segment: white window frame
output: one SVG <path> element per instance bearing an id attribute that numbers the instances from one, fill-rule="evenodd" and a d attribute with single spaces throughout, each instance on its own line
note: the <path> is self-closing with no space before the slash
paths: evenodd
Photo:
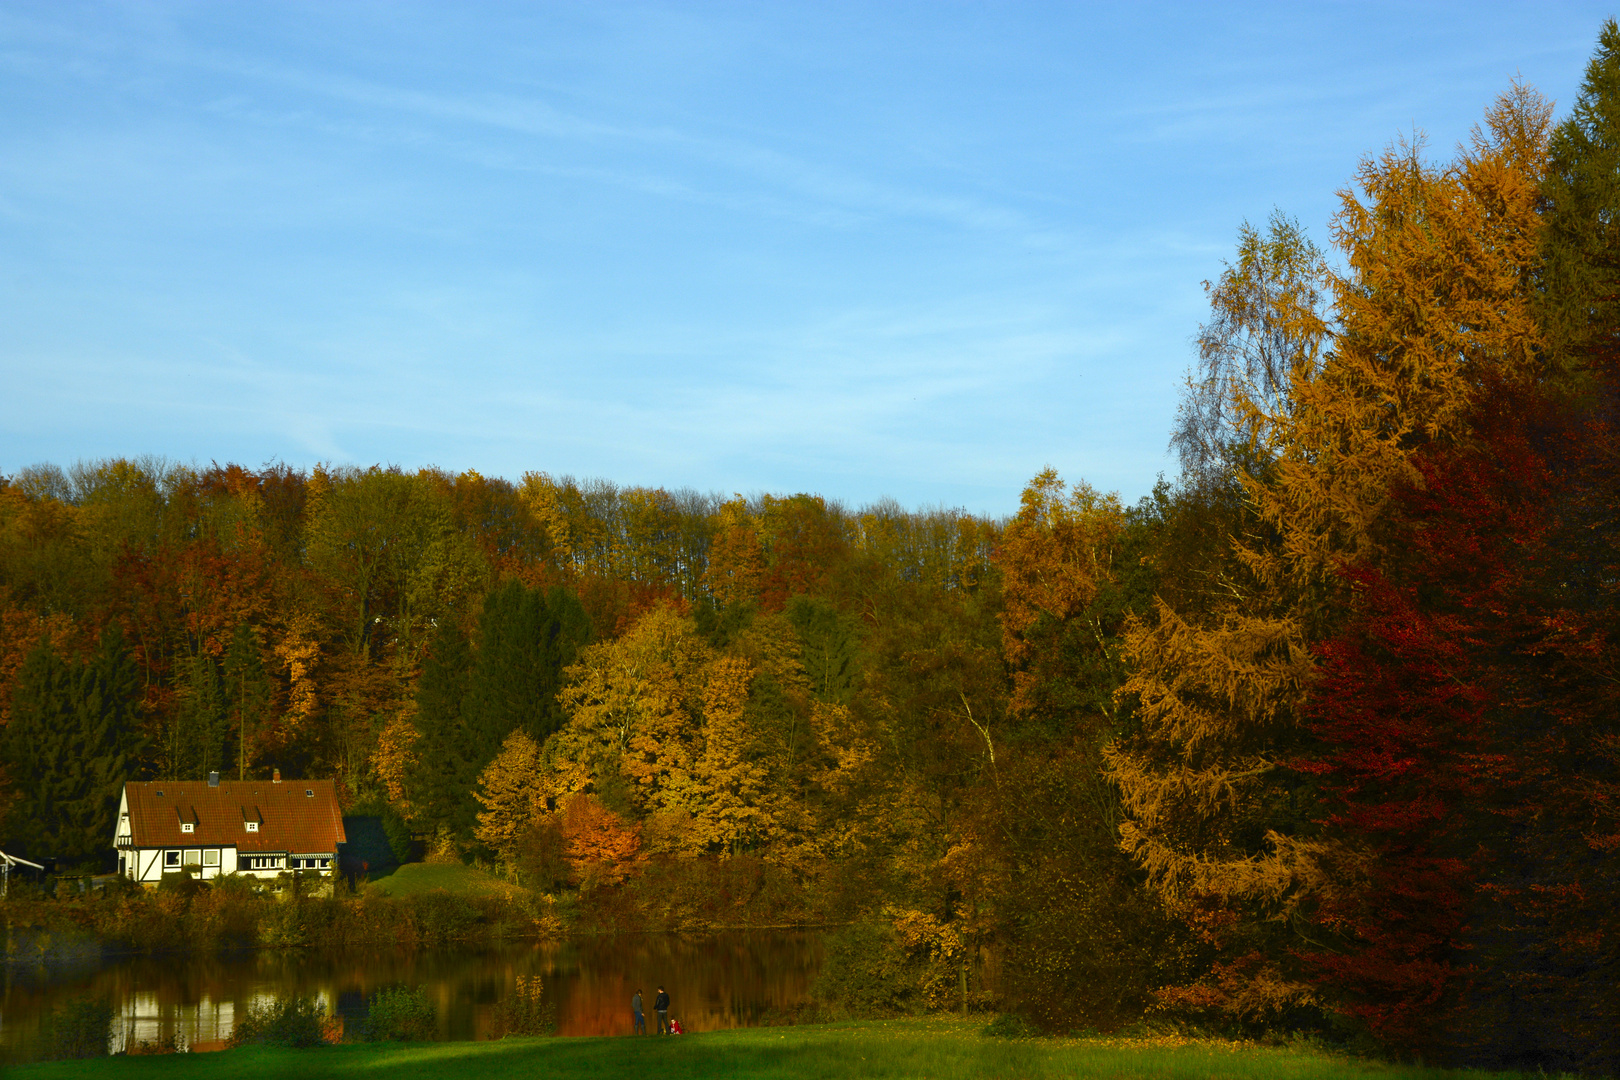
<path id="1" fill-rule="evenodd" d="M 259 821 L 246 821 L 244 824 L 247 832 L 259 832 Z"/>
<path id="2" fill-rule="evenodd" d="M 221 852 L 217 849 L 204 849 L 202 857 L 202 865 L 206 867 L 217 867 L 221 865 Z"/>
<path id="3" fill-rule="evenodd" d="M 164 853 L 164 868 L 174 867 L 177 868 L 181 865 L 181 852 L 178 850 L 166 850 Z"/>
<path id="4" fill-rule="evenodd" d="M 182 833 L 190 834 L 194 832 L 194 823 L 186 822 L 181 824 L 181 829 Z"/>
<path id="5" fill-rule="evenodd" d="M 201 866 L 201 851 L 198 849 L 186 849 L 184 853 L 183 865 L 188 867 L 197 866 Z"/>

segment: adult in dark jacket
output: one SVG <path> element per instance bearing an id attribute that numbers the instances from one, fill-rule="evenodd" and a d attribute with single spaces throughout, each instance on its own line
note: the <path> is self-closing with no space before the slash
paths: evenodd
<path id="1" fill-rule="evenodd" d="M 642 993 L 638 987 L 631 1000 L 633 1027 L 633 1034 L 645 1035 L 646 1033 L 643 1010 L 643 1002 Z"/>
<path id="2" fill-rule="evenodd" d="M 670 1033 L 669 1029 L 668 1014 L 670 1003 L 669 995 L 665 991 L 664 987 L 660 986 L 654 1001 L 654 1007 L 657 1017 L 658 1032 L 662 1035 Z"/>

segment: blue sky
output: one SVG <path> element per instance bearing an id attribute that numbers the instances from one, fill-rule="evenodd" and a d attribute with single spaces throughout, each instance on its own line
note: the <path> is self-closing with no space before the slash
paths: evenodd
<path id="1" fill-rule="evenodd" d="M 0 19 L 0 473 L 38 462 L 153 453 L 183 462 L 394 463 L 516 477 L 526 470 L 725 492 L 816 492 L 854 504 L 886 496 L 1001 515 L 1043 465 L 1134 499 L 1173 466 L 1165 442 L 1204 303 L 1200 282 L 1217 274 L 1241 223 L 1283 208 L 1324 242 L 1335 196 L 1361 157 L 1416 127 L 1445 156 L 1517 73 L 1568 109 L 1608 8 L 1600 4 L 806 4 L 8 3 Z"/>

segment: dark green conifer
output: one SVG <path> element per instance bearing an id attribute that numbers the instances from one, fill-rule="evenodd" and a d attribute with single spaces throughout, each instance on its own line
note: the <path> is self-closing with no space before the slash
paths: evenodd
<path id="1" fill-rule="evenodd" d="M 14 685 L 11 721 L 1 730 L 8 773 L 14 778 L 15 802 L 7 819 L 7 849 L 38 859 L 59 854 L 60 840 L 54 827 L 60 805 L 72 796 L 76 779 L 65 771 L 64 764 L 70 756 L 71 734 L 74 719 L 72 667 L 43 638 L 24 660 Z"/>
<path id="2" fill-rule="evenodd" d="M 487 595 L 478 628 L 478 649 L 473 654 L 459 630 L 441 623 L 419 681 L 417 727 L 421 735 L 414 786 L 417 825 L 432 831 L 444 827 L 461 836 L 469 836 L 476 821 L 475 789 L 478 776 L 513 730 L 521 728 L 541 743 L 566 720 L 557 699 L 564 671 L 590 637 L 589 617 L 575 595 L 559 587 L 545 594 L 512 580 Z"/>
<path id="3" fill-rule="evenodd" d="M 431 833 L 443 827 L 462 832 L 471 828 L 470 792 L 477 773 L 469 771 L 468 740 L 462 720 L 462 708 L 466 693 L 472 657 L 466 637 L 453 620 L 445 619 L 435 627 L 418 683 L 415 725 L 419 734 L 415 766 L 410 779 L 416 826 Z"/>
<path id="4" fill-rule="evenodd" d="M 236 628 L 222 666 L 222 672 L 228 707 L 234 720 L 238 778 L 244 780 L 253 754 L 253 740 L 270 720 L 271 685 L 264 668 L 259 642 L 251 627 L 244 623 Z"/>
<path id="5" fill-rule="evenodd" d="M 1546 200 L 1543 239 L 1543 290 L 1544 316 L 1555 357 L 1579 364 L 1601 335 L 1612 335 L 1620 322 L 1620 28 L 1612 18 L 1605 23 L 1570 118 L 1556 129 L 1551 142 L 1548 172 L 1541 189 Z"/>
<path id="6" fill-rule="evenodd" d="M 139 731 L 140 688 L 137 674 L 120 630 L 114 625 L 103 634 L 98 650 L 87 664 L 76 664 L 59 656 L 45 639 L 26 658 L 14 690 L 11 721 L 0 739 L 0 750 L 16 783 L 17 802 L 8 818 L 8 846 L 34 857 L 55 857 L 68 866 L 99 866 L 110 858 L 118 798 L 125 780 L 138 778 L 141 739 Z"/>
<path id="7" fill-rule="evenodd" d="M 181 661 L 179 665 L 179 702 L 169 726 L 166 773 L 173 779 L 203 779 L 212 771 L 223 771 L 236 760 L 230 749 L 233 720 L 219 663 L 213 656 L 205 653 Z"/>
<path id="8" fill-rule="evenodd" d="M 513 580 L 487 595 L 479 627 L 479 645 L 469 686 L 466 711 L 469 728 L 482 743 L 482 749 L 491 759 L 508 733 L 520 727 L 540 744 L 566 721 L 557 700 L 564 669 L 573 662 L 580 647 L 590 639 L 589 618 L 575 595 L 558 586 L 544 594 Z"/>
<path id="9" fill-rule="evenodd" d="M 812 691 L 820 700 L 847 705 L 852 695 L 857 673 L 857 652 L 858 642 L 854 621 L 841 614 L 831 602 L 819 597 L 796 596 L 789 599 L 783 610 L 797 632 L 801 641 L 800 657 Z"/>

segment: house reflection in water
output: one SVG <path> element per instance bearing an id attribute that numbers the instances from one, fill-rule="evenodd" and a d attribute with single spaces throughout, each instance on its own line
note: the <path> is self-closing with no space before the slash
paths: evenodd
<path id="1" fill-rule="evenodd" d="M 254 1003 L 292 994 L 313 998 L 350 1027 L 364 1015 L 367 998 L 388 986 L 424 987 L 438 1010 L 440 1038 L 463 1040 L 495 1037 L 497 1005 L 512 992 L 519 975 L 541 975 L 549 999 L 556 1003 L 559 1035 L 629 1035 L 631 1026 L 629 999 L 638 987 L 649 1004 L 660 983 L 670 990 L 673 1015 L 691 1032 L 754 1025 L 773 1012 L 784 1012 L 805 1001 L 822 954 L 818 935 L 793 931 L 724 933 L 703 939 L 665 934 L 633 934 L 516 945 L 492 953 L 452 950 L 331 953 L 317 950 L 264 950 L 227 957 L 137 958 L 74 973 L 8 968 L 0 996 L 0 1043 L 9 1053 L 27 1052 L 44 1013 L 66 999 L 89 995 L 113 1002 L 121 1019 L 113 1034 L 113 1048 L 174 1041 L 196 1050 L 219 1048 L 229 1036 L 237 1017 Z"/>

